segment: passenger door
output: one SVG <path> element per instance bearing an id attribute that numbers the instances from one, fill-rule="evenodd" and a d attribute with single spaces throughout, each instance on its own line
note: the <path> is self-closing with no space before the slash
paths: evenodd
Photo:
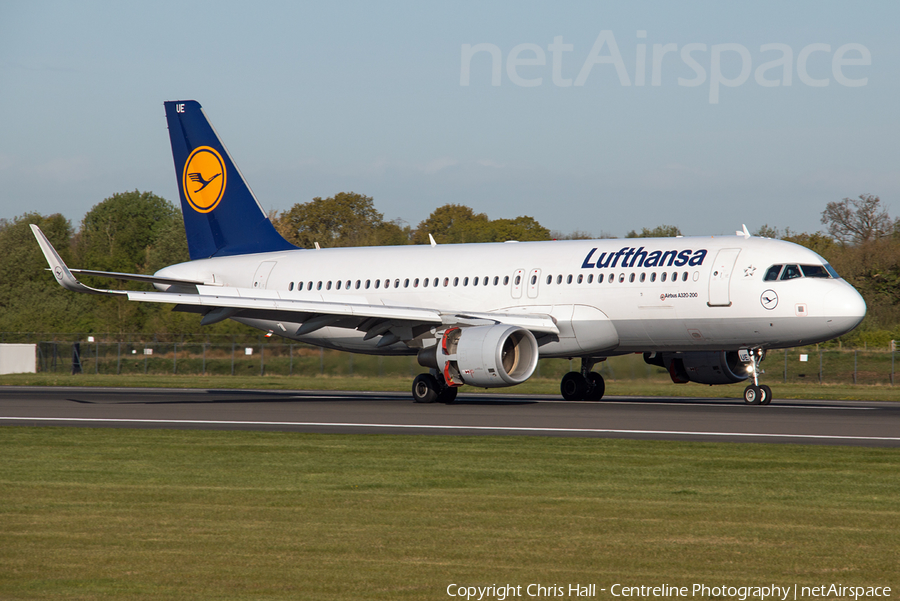
<path id="1" fill-rule="evenodd" d="M 740 249 L 721 249 L 718 252 L 711 268 L 708 292 L 709 295 L 708 306 L 731 306 L 730 293 L 730 280 Z"/>

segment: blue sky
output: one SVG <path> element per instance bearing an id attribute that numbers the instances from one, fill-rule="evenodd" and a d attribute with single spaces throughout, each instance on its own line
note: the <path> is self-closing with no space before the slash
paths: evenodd
<path id="1" fill-rule="evenodd" d="M 60 212 L 77 224 L 93 205 L 116 192 L 147 189 L 176 202 L 177 191 L 162 102 L 195 98 L 204 107 L 265 209 L 285 210 L 295 203 L 350 190 L 370 195 L 387 219 L 402 218 L 414 226 L 440 204 L 462 203 L 496 218 L 529 214 L 551 229 L 623 236 L 628 230 L 671 223 L 687 234 L 733 233 L 743 223 L 815 232 L 825 203 L 865 193 L 879 194 L 894 216 L 900 216 L 898 160 L 899 3 L 862 4 L 810 2 L 704 3 L 552 3 L 175 2 L 0 2 L 0 218 L 31 211 Z M 492 49 L 471 55 L 469 85 L 461 85 L 465 45 L 487 44 L 501 56 L 500 85 L 492 85 Z M 759 66 L 790 54 L 790 86 L 780 66 L 768 69 L 761 77 L 779 84 L 767 88 L 756 81 Z M 654 45 L 675 45 L 659 62 L 658 85 L 652 85 Z M 704 72 L 701 85 L 679 84 L 702 79 L 683 56 L 691 43 L 706 46 L 687 55 Z M 572 49 L 554 53 L 550 48 L 557 37 Z M 640 86 L 637 66 L 643 46 L 645 77 Z M 610 41 L 614 43 L 628 82 L 623 82 Z M 717 101 L 711 102 L 714 74 L 718 74 Z M 761 51 L 763 44 L 781 44 L 782 50 Z"/>

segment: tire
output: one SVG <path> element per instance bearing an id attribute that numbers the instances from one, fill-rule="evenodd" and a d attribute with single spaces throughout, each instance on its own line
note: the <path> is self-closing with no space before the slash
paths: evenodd
<path id="1" fill-rule="evenodd" d="M 750 385 L 745 388 L 744 393 L 744 400 L 746 404 L 755 405 L 759 405 L 762 401 L 764 396 L 764 392 L 758 387 L 754 385 Z"/>
<path id="2" fill-rule="evenodd" d="M 562 379 L 560 388 L 561 394 L 566 401 L 581 401 L 585 399 L 589 388 L 587 380 L 578 372 L 568 372 Z"/>
<path id="3" fill-rule="evenodd" d="M 458 387 L 446 387 L 439 393 L 437 401 L 441 403 L 450 404 L 454 402 L 457 396 L 458 391 Z"/>
<path id="4" fill-rule="evenodd" d="M 435 377 L 429 374 L 420 374 L 414 380 L 412 387 L 412 395 L 415 403 L 433 403 L 438 400 L 439 392 L 439 385 Z"/>
<path id="5" fill-rule="evenodd" d="M 603 398 L 605 391 L 605 382 L 602 376 L 596 372 L 590 372 L 587 379 L 589 385 L 589 389 L 587 395 L 587 400 L 594 401 L 599 401 Z"/>
<path id="6" fill-rule="evenodd" d="M 770 404 L 772 400 L 773 396 L 772 395 L 772 391 L 770 387 L 766 385 L 761 385 L 760 387 L 763 391 L 765 396 L 761 403 L 761 404 L 766 405 Z"/>

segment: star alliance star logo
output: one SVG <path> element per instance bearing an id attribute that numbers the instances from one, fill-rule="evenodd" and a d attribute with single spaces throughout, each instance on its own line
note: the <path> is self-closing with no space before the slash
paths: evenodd
<path id="1" fill-rule="evenodd" d="M 744 277 L 752 277 L 756 271 L 756 267 L 752 265 L 750 265 L 744 269 Z"/>

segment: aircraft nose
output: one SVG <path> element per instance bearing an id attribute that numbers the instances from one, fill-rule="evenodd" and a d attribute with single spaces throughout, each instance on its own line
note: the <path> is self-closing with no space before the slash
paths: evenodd
<path id="1" fill-rule="evenodd" d="M 841 281 L 842 285 L 827 292 L 824 298 L 824 306 L 825 314 L 828 318 L 828 324 L 837 337 L 854 329 L 864 319 L 866 312 L 866 303 L 860 294 L 851 286 Z"/>

